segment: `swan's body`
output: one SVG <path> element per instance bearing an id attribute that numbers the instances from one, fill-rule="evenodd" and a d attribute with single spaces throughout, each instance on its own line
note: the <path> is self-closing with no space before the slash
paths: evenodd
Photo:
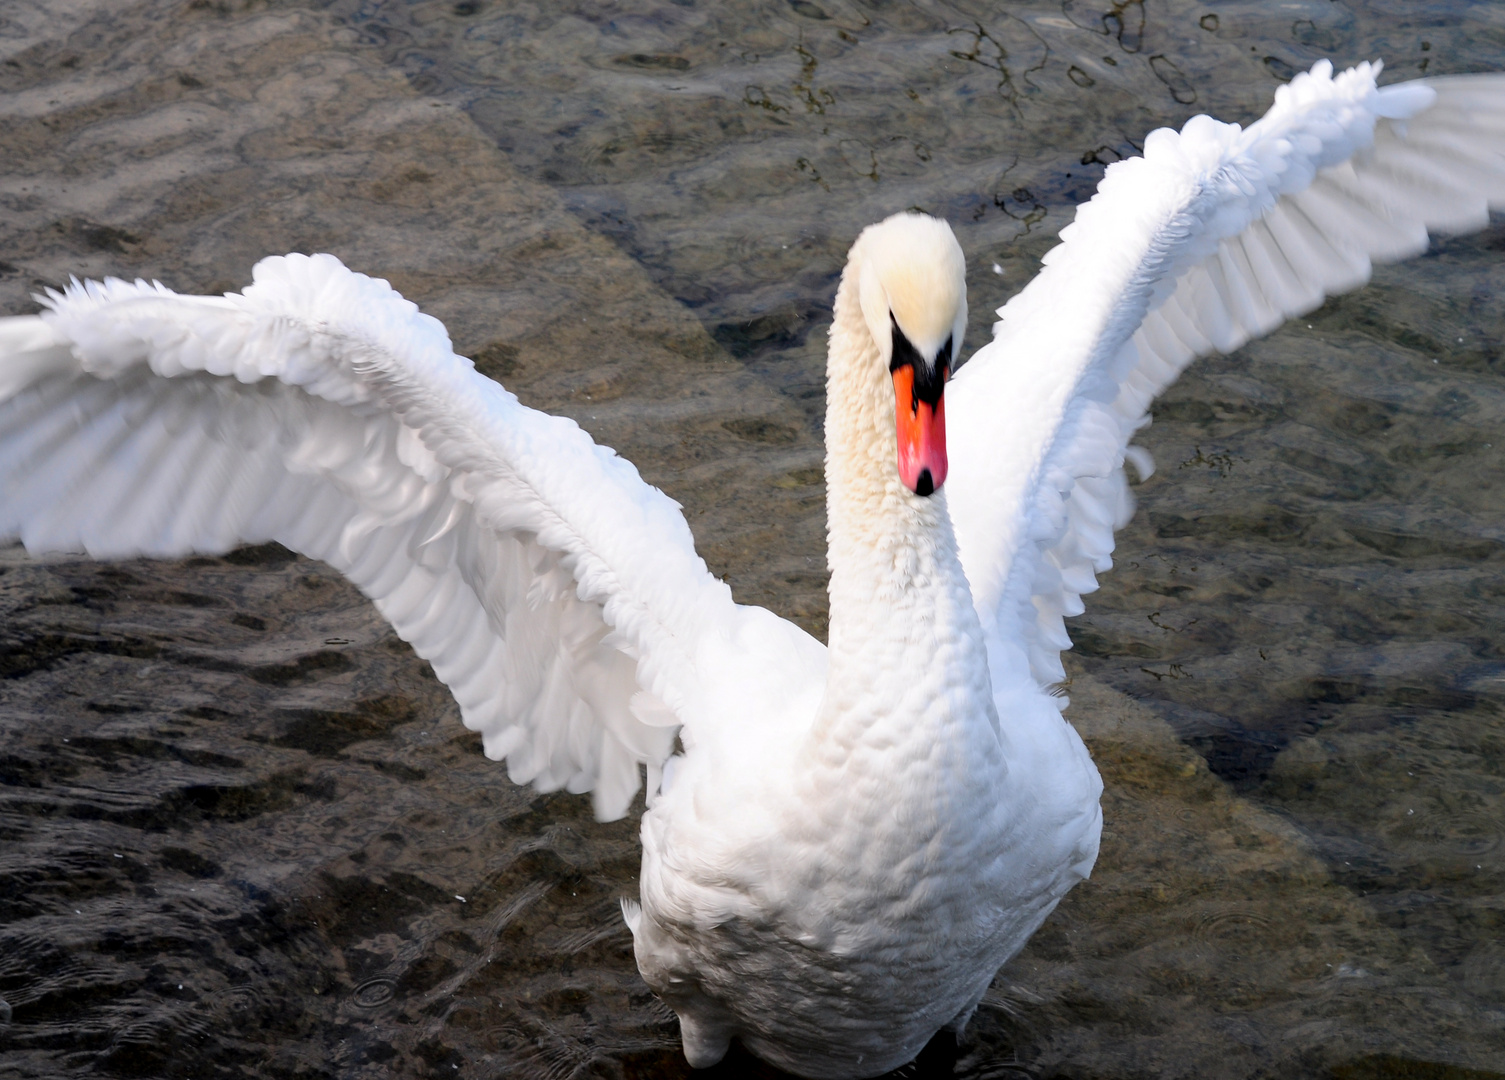
<path id="1" fill-rule="evenodd" d="M 923 279 L 961 286 L 961 255 L 946 226 L 909 216 L 869 229 L 855 246 L 836 301 L 828 364 L 827 453 L 831 634 L 826 670 L 796 711 L 775 719 L 750 710 L 726 726 L 745 747 L 719 760 L 694 748 L 643 820 L 642 914 L 633 916 L 640 970 L 680 1016 L 685 1049 L 692 1065 L 716 1062 L 733 1034 L 774 1064 L 813 1076 L 869 1075 L 905 1063 L 944 1025 L 965 1023 L 996 972 L 1094 861 L 1100 832 L 1099 779 L 1083 745 L 1050 698 L 1038 691 L 1001 725 L 983 635 L 951 529 L 944 488 L 928 499 L 909 492 L 895 467 L 894 401 L 887 354 L 874 339 L 905 282 L 890 283 L 872 313 L 857 295 L 896 268 L 924 268 Z M 894 313 L 922 355 L 934 356 L 965 322 L 965 308 L 929 287 L 943 301 L 922 312 Z M 780 738 L 766 739 L 770 718 Z"/>
<path id="2" fill-rule="evenodd" d="M 1505 197 L 1505 79 L 1472 76 L 1377 90 L 1368 65 L 1333 79 L 1323 66 L 1281 91 L 1269 116 L 1246 131 L 1202 118 L 1147 139 L 1145 159 L 1115 165 L 1037 279 L 1005 307 L 994 340 L 971 361 L 939 398 L 966 319 L 960 252 L 945 225 L 912 215 L 887 220 L 858 239 L 838 292 L 827 379 L 830 649 L 764 610 L 738 606 L 699 560 L 679 508 L 569 421 L 530 411 L 452 352 L 443 329 L 390 290 L 324 256 L 264 260 L 245 294 L 205 299 L 112 280 L 52 295 L 46 316 L 0 320 L 0 537 L 18 537 L 33 551 L 176 555 L 272 540 L 334 565 L 359 585 L 454 692 L 465 720 L 516 781 L 594 794 L 598 815 L 621 817 L 648 772 L 641 905 L 626 906 L 644 978 L 678 1011 L 691 1063 L 715 1062 L 734 1036 L 771 1062 L 809 1076 L 872 1076 L 911 1058 L 938 1028 L 964 1024 L 995 973 L 1094 863 L 1101 822 L 1097 773 L 1054 696 L 1068 616 L 1109 563 L 1113 531 L 1131 511 L 1123 464 L 1149 403 L 1198 352 L 1227 350 L 1367 278 L 1371 261 L 1423 250 L 1429 229 L 1478 227 Z M 911 408 L 942 441 L 908 443 L 895 395 L 905 369 L 915 381 Z"/>

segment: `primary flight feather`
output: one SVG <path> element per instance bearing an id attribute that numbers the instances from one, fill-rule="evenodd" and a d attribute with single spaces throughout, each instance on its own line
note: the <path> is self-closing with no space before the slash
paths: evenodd
<path id="1" fill-rule="evenodd" d="M 994 975 L 1095 861 L 1101 824 L 1099 776 L 1054 692 L 1069 617 L 1110 564 L 1114 532 L 1133 510 L 1122 463 L 1148 472 L 1148 457 L 1128 444 L 1152 401 L 1197 354 L 1231 349 L 1367 279 L 1372 262 L 1420 253 L 1430 231 L 1479 228 L 1505 199 L 1505 77 L 1463 76 L 1377 87 L 1378 64 L 1334 75 L 1325 61 L 1279 90 L 1271 112 L 1246 130 L 1202 117 L 1148 136 L 1143 157 L 1113 165 L 1034 281 L 1003 308 L 993 337 L 954 378 L 967 314 L 962 255 L 947 225 L 922 215 L 900 215 L 867 229 L 855 242 L 837 294 L 829 349 L 826 422 L 831 624 L 829 647 L 761 608 L 740 606 L 704 566 L 678 506 L 568 420 L 531 411 L 453 352 L 444 329 L 388 287 L 323 255 L 264 259 L 244 293 L 208 299 L 111 279 L 48 294 L 44 315 L 0 320 L 0 538 L 103 558 L 211 553 L 271 540 L 334 566 L 356 583 L 453 692 L 466 723 L 517 783 L 592 794 L 600 818 L 621 817 L 647 776 L 640 903 L 624 904 L 644 979 L 679 1013 L 686 1056 L 697 1066 L 718 1061 L 734 1037 L 772 1063 L 810 1077 L 870 1077 L 908 1061 L 938 1029 L 963 1027 Z"/>

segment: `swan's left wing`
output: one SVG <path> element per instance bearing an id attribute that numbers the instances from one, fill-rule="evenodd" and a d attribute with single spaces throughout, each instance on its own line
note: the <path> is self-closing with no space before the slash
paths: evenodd
<path id="1" fill-rule="evenodd" d="M 1002 308 L 994 337 L 957 375 L 947 393 L 951 472 L 946 489 L 964 564 L 989 641 L 996 685 L 1053 685 L 1064 677 L 1059 653 L 1071 645 L 1062 618 L 1083 612 L 1081 598 L 1111 564 L 1113 533 L 1133 511 L 1122 466 L 1126 457 L 1148 476 L 1149 456 L 1127 442 L 1148 420 L 1148 405 L 1196 355 L 1233 349 L 1369 279 L 1372 262 L 1402 260 L 1426 249 L 1429 231 L 1463 232 L 1485 226 L 1490 209 L 1505 206 L 1505 75 L 1457 76 L 1376 87 L 1379 65 L 1362 64 L 1335 77 L 1325 60 L 1278 90 L 1270 113 L 1246 130 L 1202 116 L 1147 137 L 1144 156 L 1111 165 L 1094 198 L 1080 208 L 1035 280 Z"/>
<path id="2" fill-rule="evenodd" d="M 678 506 L 570 420 L 531 410 L 452 351 L 445 329 L 391 289 L 324 256 L 266 259 L 244 294 L 193 298 L 140 282 L 75 283 L 41 316 L 0 320 L 0 540 L 20 538 L 31 551 L 85 551 L 97 557 L 176 556 L 274 540 L 335 567 L 359 586 L 455 695 L 463 718 L 516 781 L 594 794 L 598 817 L 625 814 L 646 765 L 651 795 L 681 724 L 686 739 L 713 737 L 727 699 L 769 698 L 769 669 L 817 679 L 824 652 L 807 634 L 760 609 L 737 606 L 701 560 Z"/>

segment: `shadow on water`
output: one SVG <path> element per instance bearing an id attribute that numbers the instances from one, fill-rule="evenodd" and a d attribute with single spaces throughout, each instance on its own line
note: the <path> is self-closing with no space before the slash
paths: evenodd
<path id="1" fill-rule="evenodd" d="M 707 561 L 737 592 L 825 635 L 821 430 L 824 333 L 844 252 L 862 225 L 911 206 L 951 220 L 968 255 L 972 346 L 1114 160 L 1136 153 L 1146 132 L 1202 111 L 1240 122 L 1257 116 L 1281 81 L 1328 53 L 1340 63 L 1384 55 L 1390 78 L 1498 67 L 1505 23 L 1487 4 L 1054 1 L 1013 5 L 882 0 L 534 5 L 493 0 L 72 0 L 62 8 L 35 0 L 0 15 L 4 311 L 35 310 L 29 294 L 78 274 L 156 277 L 187 292 L 239 288 L 265 253 L 325 249 L 393 284 L 449 325 L 457 346 L 531 404 L 571 416 L 683 503 Z M 1106 829 L 1099 866 L 994 983 L 960 1045 L 942 1034 L 899 1076 L 1481 1080 L 1505 1075 L 1505 762 L 1501 606 L 1500 227 L 1437 248 L 1239 353 L 1201 362 L 1166 396 L 1142 439 L 1158 461 L 1102 587 L 1072 626 L 1070 712 L 1104 772 Z M 616 903 L 636 891 L 636 826 L 593 822 L 586 800 L 514 788 L 461 726 L 451 697 L 354 590 L 325 568 L 269 544 L 216 559 L 105 565 L 0 553 L 0 1071 L 15 1076 L 284 1077 L 686 1077 L 675 1018 L 640 982 Z M 775 1075 L 738 1049 L 709 1076 Z"/>

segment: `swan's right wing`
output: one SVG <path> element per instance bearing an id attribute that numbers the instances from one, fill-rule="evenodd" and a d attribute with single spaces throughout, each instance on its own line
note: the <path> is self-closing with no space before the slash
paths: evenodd
<path id="1" fill-rule="evenodd" d="M 452 351 L 445 329 L 381 282 L 350 271 L 330 256 L 264 259 L 245 294 L 193 298 L 141 283 L 78 284 L 51 298 L 44 316 L 0 320 L 0 540 L 19 538 L 31 552 L 80 551 L 102 558 L 222 553 L 242 543 L 276 542 L 336 567 L 359 586 L 456 696 L 466 725 L 481 733 L 487 756 L 507 760 L 512 779 L 548 790 L 592 791 L 601 818 L 621 817 L 648 769 L 651 796 L 680 726 L 712 725 L 721 698 L 780 665 L 797 672 L 823 650 L 805 634 L 759 609 L 739 607 L 701 561 L 679 507 L 571 421 L 531 410 Z"/>
<path id="2" fill-rule="evenodd" d="M 1426 250 L 1429 230 L 1455 232 L 1483 227 L 1491 208 L 1505 207 L 1505 75 L 1456 76 L 1377 87 L 1378 65 L 1363 64 L 1335 77 L 1325 61 L 1278 90 L 1274 108 L 1246 130 L 1199 115 L 1178 132 L 1163 128 L 1147 137 L 1144 157 L 1116 163 L 1046 257 L 1043 271 L 1001 310 L 994 338 L 959 372 L 947 394 L 952 467 L 946 490 L 964 565 L 989 641 L 996 685 L 1048 688 L 1064 677 L 1059 652 L 1071 646 L 1062 618 L 1083 612 L 1081 598 L 1111 564 L 1114 531 L 1127 521 L 1134 505 L 1121 467 L 1126 457 L 1148 476 L 1149 455 L 1127 443 L 1149 421 L 1149 405 L 1197 355 L 1228 351 L 1368 279 L 1372 262 L 1400 260 Z"/>

